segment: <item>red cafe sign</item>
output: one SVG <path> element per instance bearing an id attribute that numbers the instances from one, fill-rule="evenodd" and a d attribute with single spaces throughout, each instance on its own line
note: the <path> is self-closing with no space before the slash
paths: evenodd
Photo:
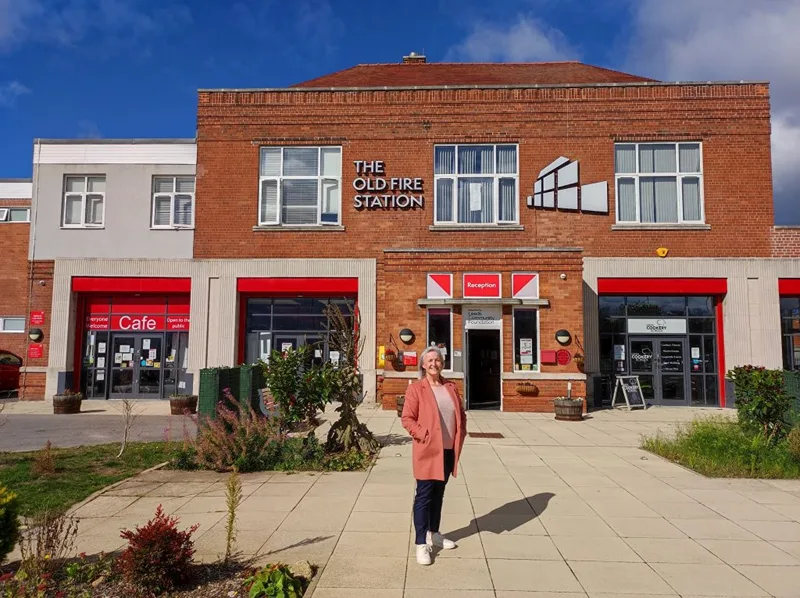
<path id="1" fill-rule="evenodd" d="M 138 332 L 173 331 L 189 330 L 189 316 L 139 315 L 92 315 L 87 318 L 86 329 L 91 330 L 105 330 Z"/>
<path id="2" fill-rule="evenodd" d="M 463 298 L 501 298 L 501 275 L 498 273 L 465 273 L 463 279 Z"/>

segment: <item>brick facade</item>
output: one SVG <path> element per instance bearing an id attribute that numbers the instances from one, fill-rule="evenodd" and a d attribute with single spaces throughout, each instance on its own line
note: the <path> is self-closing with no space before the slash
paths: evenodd
<path id="1" fill-rule="evenodd" d="M 773 231 L 772 238 L 772 257 L 777 258 L 796 258 L 800 257 L 800 227 L 796 226 L 776 226 Z"/>
<path id="2" fill-rule="evenodd" d="M 3 258 L 3 267 L 0 271 L 0 317 L 23 317 L 27 316 L 28 279 L 28 255 L 30 223 L 0 223 L 0 254 Z M 25 363 L 26 345 L 28 338 L 26 333 L 0 333 L 0 349 L 9 351 L 21 357 Z M 30 207 L 30 199 L 0 199 L 0 207 L 6 208 L 19 207 Z"/>

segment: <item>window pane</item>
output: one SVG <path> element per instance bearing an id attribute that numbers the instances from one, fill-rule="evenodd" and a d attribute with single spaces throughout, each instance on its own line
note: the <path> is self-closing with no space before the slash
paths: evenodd
<path id="1" fill-rule="evenodd" d="M 493 146 L 471 146 L 458 146 L 458 172 L 461 174 L 490 174 L 494 173 Z"/>
<path id="2" fill-rule="evenodd" d="M 682 184 L 683 210 L 683 219 L 686 221 L 701 221 L 700 191 L 700 181 L 698 177 L 682 177 Z"/>
<path id="3" fill-rule="evenodd" d="M 191 226 L 192 222 L 192 196 L 177 194 L 175 197 L 175 203 L 174 224 L 181 226 Z"/>
<path id="4" fill-rule="evenodd" d="M 496 172 L 499 174 L 517 174 L 517 146 L 509 145 L 504 146 L 497 146 L 497 168 Z"/>
<path id="5" fill-rule="evenodd" d="M 678 222 L 677 201 L 677 182 L 675 177 L 640 177 L 640 206 L 641 222 L 662 223 L 673 223 Z"/>
<path id="6" fill-rule="evenodd" d="M 690 333 L 713 333 L 715 321 L 713 318 L 690 318 L 688 328 Z"/>
<path id="7" fill-rule="evenodd" d="M 284 148 L 283 176 L 317 176 L 319 173 L 319 153 L 318 148 Z"/>
<path id="8" fill-rule="evenodd" d="M 195 193 L 195 177 L 180 177 L 176 179 L 176 191 L 179 193 Z"/>
<path id="9" fill-rule="evenodd" d="M 635 145 L 615 145 L 615 173 L 636 174 L 636 152 Z"/>
<path id="10" fill-rule="evenodd" d="M 714 301 L 712 297 L 690 296 L 688 299 L 688 314 L 691 316 L 714 316 Z"/>
<path id="11" fill-rule="evenodd" d="M 154 192 L 157 193 L 172 193 L 174 190 L 174 177 L 155 177 L 153 182 Z"/>
<path id="12" fill-rule="evenodd" d="M 631 178 L 624 179 L 619 179 L 617 183 L 618 190 L 619 218 L 620 222 L 636 222 L 636 198 L 635 179 Z"/>
<path id="13" fill-rule="evenodd" d="M 29 215 L 29 208 L 10 208 L 9 213 L 8 220 L 12 222 L 28 222 L 30 218 Z"/>
<path id="14" fill-rule="evenodd" d="M 453 215 L 453 179 L 447 178 L 441 178 L 436 180 L 436 222 L 451 222 L 454 220 Z"/>
<path id="15" fill-rule="evenodd" d="M 87 195 L 86 200 L 86 224 L 94 224 L 99 225 L 103 224 L 103 214 L 104 202 L 102 196 L 94 195 Z"/>
<path id="16" fill-rule="evenodd" d="M 167 195 L 163 195 L 154 197 L 154 226 L 170 226 L 171 196 Z"/>
<path id="17" fill-rule="evenodd" d="M 677 172 L 676 163 L 676 149 L 674 144 L 647 144 L 639 146 L 640 173 L 673 173 Z"/>
<path id="18" fill-rule="evenodd" d="M 494 223 L 493 208 L 493 178 L 459 178 L 458 183 L 458 223 Z"/>
<path id="19" fill-rule="evenodd" d="M 66 191 L 72 193 L 79 193 L 85 191 L 85 177 L 67 177 L 66 182 Z"/>
<path id="20" fill-rule="evenodd" d="M 444 369 L 448 370 L 451 369 L 451 359 L 452 347 L 450 346 L 451 332 L 451 318 L 449 309 L 430 309 L 428 315 L 428 331 L 427 346 L 435 345 L 441 349 L 445 358 Z"/>
<path id="21" fill-rule="evenodd" d="M 278 222 L 278 192 L 276 180 L 263 180 L 261 186 L 260 223 L 274 224 Z"/>
<path id="22" fill-rule="evenodd" d="M 701 171 L 700 164 L 700 148 L 699 144 L 679 144 L 679 156 L 680 172 L 687 173 L 698 173 Z"/>
<path id="23" fill-rule="evenodd" d="M 263 147 L 261 149 L 261 161 L 260 172 L 261 176 L 280 176 L 281 148 Z"/>
<path id="24" fill-rule="evenodd" d="M 800 317 L 800 298 L 780 298 L 780 309 L 782 317 Z"/>
<path id="25" fill-rule="evenodd" d="M 2 320 L 3 326 L 3 331 L 10 332 L 23 332 L 25 328 L 25 318 L 5 318 Z"/>
<path id="26" fill-rule="evenodd" d="M 504 222 L 514 222 L 516 219 L 516 206 L 517 204 L 516 179 L 502 178 L 499 182 L 499 209 L 498 220 Z"/>
<path id="27" fill-rule="evenodd" d="M 289 180 L 283 179 L 281 191 L 282 203 L 282 223 L 288 225 L 294 225 L 317 224 L 318 204 L 318 180 Z"/>
<path id="28" fill-rule="evenodd" d="M 654 296 L 652 297 L 628 297 L 627 316 L 681 316 L 685 315 L 686 309 L 686 301 L 684 297 L 663 296 L 663 297 Z"/>
<path id="29" fill-rule="evenodd" d="M 600 296 L 598 299 L 600 316 L 606 316 L 625 315 L 625 298 L 620 296 Z"/>
<path id="30" fill-rule="evenodd" d="M 537 369 L 538 364 L 537 329 L 537 310 L 516 309 L 513 313 L 514 323 L 514 370 L 528 371 Z"/>
<path id="31" fill-rule="evenodd" d="M 436 147 L 434 156 L 435 166 L 435 174 L 455 174 L 455 148 L 452 146 L 444 146 L 442 147 Z"/>
<path id="32" fill-rule="evenodd" d="M 65 210 L 64 223 L 68 225 L 77 225 L 81 224 L 82 197 L 79 195 L 68 195 L 65 200 Z"/>
<path id="33" fill-rule="evenodd" d="M 716 344 L 714 336 L 705 336 L 703 341 L 704 343 L 704 348 L 703 352 L 705 371 L 708 373 L 712 373 L 717 371 L 717 360 L 715 346 Z"/>
<path id="34" fill-rule="evenodd" d="M 334 180 L 322 180 L 322 202 L 321 219 L 323 223 L 329 223 L 336 224 L 339 222 L 340 200 L 340 190 L 338 181 Z"/>
<path id="35" fill-rule="evenodd" d="M 340 148 L 321 148 L 321 157 L 322 163 L 321 174 L 324 176 L 337 177 L 341 176 L 342 169 L 341 152 Z"/>
<path id="36" fill-rule="evenodd" d="M 705 399 L 704 376 L 700 375 L 691 375 L 691 402 L 693 406 L 700 407 L 705 405 Z"/>
<path id="37" fill-rule="evenodd" d="M 706 396 L 706 406 L 718 406 L 719 402 L 718 391 L 718 376 L 708 375 L 705 376 Z"/>
<path id="38" fill-rule="evenodd" d="M 106 182 L 105 177 L 88 177 L 88 191 L 95 193 L 101 193 L 105 192 L 105 184 Z"/>

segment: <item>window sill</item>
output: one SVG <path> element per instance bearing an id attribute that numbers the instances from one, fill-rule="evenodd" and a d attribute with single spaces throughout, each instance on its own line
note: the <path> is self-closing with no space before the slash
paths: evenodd
<path id="1" fill-rule="evenodd" d="M 457 231 L 461 232 L 466 231 L 479 231 L 483 232 L 490 231 L 524 231 L 525 229 L 523 225 L 430 225 L 428 230 L 436 232 L 448 232 Z"/>
<path id="2" fill-rule="evenodd" d="M 105 230 L 105 225 L 99 226 L 63 226 L 63 225 L 59 228 L 62 230 Z"/>
<path id="3" fill-rule="evenodd" d="M 684 224 L 636 223 L 618 223 L 611 226 L 612 231 L 637 230 L 711 230 L 711 225 L 698 223 Z"/>
<path id="4" fill-rule="evenodd" d="M 254 226 L 252 231 L 261 232 L 311 232 L 315 233 L 322 232 L 340 232 L 345 231 L 345 227 L 342 225 L 303 225 L 299 226 L 281 225 L 263 225 L 259 226 Z"/>

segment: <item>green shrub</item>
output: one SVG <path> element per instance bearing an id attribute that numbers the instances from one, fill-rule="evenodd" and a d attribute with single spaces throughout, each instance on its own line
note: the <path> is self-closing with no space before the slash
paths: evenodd
<path id="1" fill-rule="evenodd" d="M 791 397 L 785 391 L 784 374 L 782 370 L 768 370 L 762 367 L 750 366 L 740 366 L 728 372 L 728 378 L 733 381 L 735 386 L 736 404 L 740 424 L 747 429 L 758 432 L 770 441 L 780 440 L 788 429 L 788 419 L 792 403 Z"/>
<path id="2" fill-rule="evenodd" d="M 679 428 L 674 437 L 658 436 L 643 439 L 642 448 L 710 477 L 741 477 L 778 479 L 787 478 L 800 478 L 800 463 L 791 456 L 786 439 L 775 443 L 760 433 L 756 433 L 725 419 L 696 420 Z"/>
<path id="3" fill-rule="evenodd" d="M 800 462 L 800 427 L 795 426 L 790 432 L 787 437 L 787 449 L 794 459 Z"/>
<path id="4" fill-rule="evenodd" d="M 18 517 L 19 507 L 19 502 L 16 495 L 0 483 L 0 564 L 4 561 L 7 556 L 14 548 L 19 538 L 19 521 Z"/>
<path id="5" fill-rule="evenodd" d="M 289 568 L 284 565 L 268 565 L 255 573 L 245 581 L 245 588 L 247 589 L 249 598 L 265 598 L 269 597 L 292 598 L 299 598 L 303 596 L 305 588 L 304 580 L 293 576 Z"/>

